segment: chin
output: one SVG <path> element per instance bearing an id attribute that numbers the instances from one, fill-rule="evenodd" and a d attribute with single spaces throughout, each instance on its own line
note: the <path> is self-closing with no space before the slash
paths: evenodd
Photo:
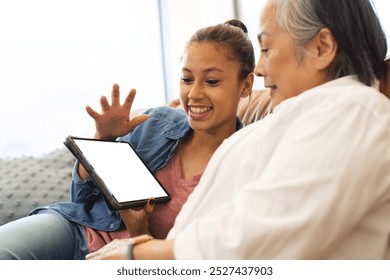
<path id="1" fill-rule="evenodd" d="M 195 131 L 203 131 L 208 129 L 209 127 L 209 125 L 207 125 L 204 123 L 202 123 L 198 121 L 196 121 L 189 119 L 189 124 L 191 128 Z"/>

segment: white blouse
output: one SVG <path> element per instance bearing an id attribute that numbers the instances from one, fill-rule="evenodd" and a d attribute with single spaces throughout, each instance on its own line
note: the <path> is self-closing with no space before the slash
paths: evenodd
<path id="1" fill-rule="evenodd" d="M 269 116 L 237 132 L 224 142 L 212 158 L 198 185 L 183 207 L 168 238 L 174 240 L 174 254 L 176 259 L 377 259 L 390 258 L 389 238 L 390 234 L 390 101 L 374 88 L 365 86 L 357 81 L 355 77 L 349 76 L 332 81 L 282 102 Z"/>

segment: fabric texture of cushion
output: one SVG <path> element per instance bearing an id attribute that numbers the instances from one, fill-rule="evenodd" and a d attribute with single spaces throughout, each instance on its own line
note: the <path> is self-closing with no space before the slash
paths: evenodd
<path id="1" fill-rule="evenodd" d="M 28 157 L 24 156 L 11 158 L 0 159 L 0 225 L 4 224 L 10 221 L 26 216 L 30 211 L 39 206 L 44 206 L 53 202 L 62 201 L 69 201 L 69 192 L 71 180 L 72 167 L 75 161 L 73 156 L 65 147 L 39 157 Z"/>

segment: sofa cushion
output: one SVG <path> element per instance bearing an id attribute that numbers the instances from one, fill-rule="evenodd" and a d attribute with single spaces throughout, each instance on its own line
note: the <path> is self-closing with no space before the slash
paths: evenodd
<path id="1" fill-rule="evenodd" d="M 69 201 L 69 193 L 72 168 L 75 161 L 73 156 L 66 148 L 62 148 L 38 157 L 29 157 L 25 156 L 10 158 L 0 159 L 0 225 L 25 216 L 33 209 L 39 206 L 44 206 L 53 202 L 62 201 Z"/>

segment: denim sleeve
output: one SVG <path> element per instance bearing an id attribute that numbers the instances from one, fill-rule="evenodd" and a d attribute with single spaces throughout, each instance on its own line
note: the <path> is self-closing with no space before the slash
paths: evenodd
<path id="1" fill-rule="evenodd" d="M 100 192 L 93 180 L 91 179 L 84 180 L 79 176 L 78 171 L 78 167 L 79 161 L 76 161 L 73 168 L 72 175 L 71 192 L 70 196 L 72 202 L 85 203 L 91 200 L 95 200 L 97 196 Z"/>
<path id="2" fill-rule="evenodd" d="M 145 113 L 149 116 L 148 120 L 135 128 L 132 132 L 125 136 L 120 138 L 119 141 L 129 142 L 132 145 L 151 171 L 153 173 L 166 164 L 167 162 L 173 154 L 178 142 L 182 139 L 190 129 L 186 114 L 183 110 L 170 108 L 171 107 L 163 106 L 147 110 Z"/>

